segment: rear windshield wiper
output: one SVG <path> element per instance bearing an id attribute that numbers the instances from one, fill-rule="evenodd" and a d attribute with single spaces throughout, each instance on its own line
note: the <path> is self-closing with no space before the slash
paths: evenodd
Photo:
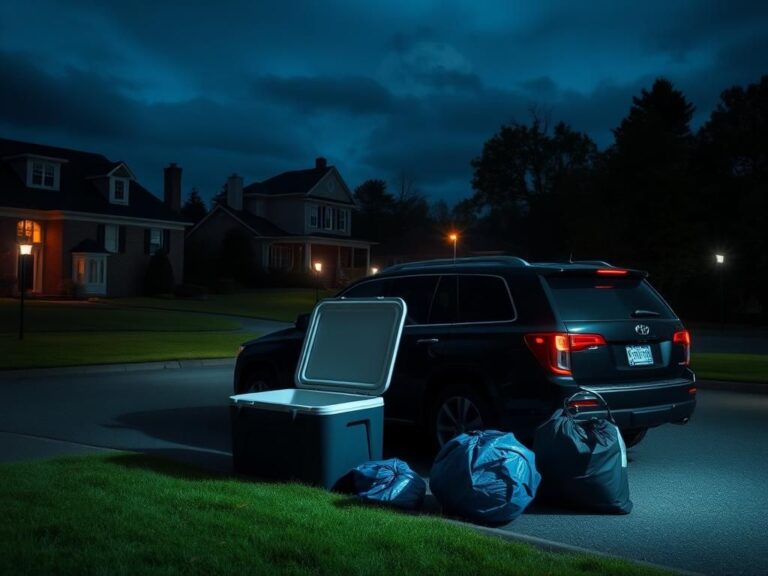
<path id="1" fill-rule="evenodd" d="M 638 309 L 632 312 L 631 317 L 635 318 L 650 317 L 657 317 L 662 315 L 658 312 L 649 310 Z"/>

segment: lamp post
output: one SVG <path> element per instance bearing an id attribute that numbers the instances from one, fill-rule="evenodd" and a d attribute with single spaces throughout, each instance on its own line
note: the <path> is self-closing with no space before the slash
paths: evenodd
<path id="1" fill-rule="evenodd" d="M 25 270 L 26 266 L 26 257 L 30 255 L 32 250 L 32 244 L 25 242 L 19 242 L 19 251 L 20 255 L 19 259 L 20 265 L 19 281 L 20 297 L 19 333 L 19 340 L 23 340 L 24 334 L 24 306 L 26 286 Z"/>
<path id="2" fill-rule="evenodd" d="M 449 235 L 449 240 L 451 240 L 453 244 L 453 261 L 455 264 L 456 258 L 457 242 L 458 238 L 458 234 L 454 232 Z"/>
<path id="3" fill-rule="evenodd" d="M 317 303 L 319 298 L 319 294 L 320 274 L 322 270 L 322 263 L 318 261 L 313 264 L 314 269 L 316 274 L 315 297 L 315 302 Z"/>
<path id="4" fill-rule="evenodd" d="M 720 308 L 720 318 L 721 332 L 724 328 L 725 314 L 724 276 L 725 254 L 720 253 L 715 253 L 715 260 L 719 275 Z"/>

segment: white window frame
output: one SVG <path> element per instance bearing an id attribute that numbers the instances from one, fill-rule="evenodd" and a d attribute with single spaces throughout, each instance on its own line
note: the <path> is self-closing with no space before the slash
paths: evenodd
<path id="1" fill-rule="evenodd" d="M 60 181 L 60 164 L 35 158 L 28 159 L 27 186 L 33 188 L 51 190 L 58 190 Z M 36 172 L 40 179 L 38 183 L 35 182 Z"/>
<path id="2" fill-rule="evenodd" d="M 110 224 L 104 224 L 104 248 L 106 251 L 114 254 L 119 252 L 119 237 L 120 231 L 118 225 Z"/>
<path id="3" fill-rule="evenodd" d="M 318 229 L 320 225 L 320 221 L 319 206 L 315 205 L 309 205 L 309 227 L 313 229 Z"/>
<path id="4" fill-rule="evenodd" d="M 344 209 L 338 209 L 338 216 L 339 230 L 342 232 L 347 232 L 348 211 Z"/>
<path id="5" fill-rule="evenodd" d="M 84 294 L 106 294 L 107 272 L 107 254 L 73 253 L 72 272 L 72 277 L 74 282 L 80 285 Z"/>
<path id="6" fill-rule="evenodd" d="M 330 206 L 324 206 L 324 217 L 323 230 L 334 230 L 334 215 L 335 209 Z"/>
<path id="7" fill-rule="evenodd" d="M 110 177 L 110 203 L 114 204 L 125 205 L 129 205 L 129 184 L 130 180 L 128 178 Z M 122 184 L 123 196 L 122 198 L 118 198 L 117 191 L 118 183 Z"/>
<path id="8" fill-rule="evenodd" d="M 163 229 L 155 228 L 150 228 L 149 237 L 149 249 L 150 255 L 153 255 L 164 247 L 164 233 Z"/>

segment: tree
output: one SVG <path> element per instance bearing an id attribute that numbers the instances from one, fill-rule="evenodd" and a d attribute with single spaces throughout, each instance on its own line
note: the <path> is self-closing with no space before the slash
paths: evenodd
<path id="1" fill-rule="evenodd" d="M 614 131 L 615 144 L 607 153 L 607 193 L 604 198 L 606 222 L 610 223 L 609 237 L 616 256 L 622 263 L 650 269 L 654 275 L 655 281 L 672 300 L 677 300 L 684 283 L 698 267 L 700 229 L 695 212 L 695 190 L 690 177 L 694 139 L 689 125 L 694 109 L 681 92 L 675 89 L 670 81 L 660 78 L 655 81 L 650 91 L 642 90 L 641 95 L 635 98 L 628 114 Z"/>
<path id="2" fill-rule="evenodd" d="M 474 208 L 485 212 L 481 224 L 487 235 L 497 238 L 501 247 L 532 257 L 564 257 L 572 248 L 571 224 L 581 204 L 571 198 L 581 192 L 588 178 L 597 153 L 596 147 L 589 137 L 573 130 L 565 123 L 558 123 L 550 135 L 547 126 L 535 116 L 530 126 L 519 124 L 504 125 L 497 134 L 485 143 L 481 156 L 472 161 L 474 172 L 472 183 L 475 193 L 471 203 L 462 205 L 461 209 L 471 216 Z"/>
<path id="3" fill-rule="evenodd" d="M 356 233 L 376 242 L 384 242 L 391 232 L 391 228 L 394 222 L 395 206 L 395 198 L 387 192 L 387 187 L 385 181 L 378 179 L 371 179 L 364 182 L 356 188 L 353 194 L 359 210 L 355 216 L 354 229 Z"/>
<path id="4" fill-rule="evenodd" d="M 207 215 L 208 211 L 196 188 L 193 188 L 181 209 L 181 216 L 187 220 L 196 224 Z"/>
<path id="5" fill-rule="evenodd" d="M 768 76 L 763 76 L 760 81 L 743 88 L 736 85 L 724 91 L 716 108 L 700 132 L 697 159 L 697 172 L 709 235 L 710 243 L 703 251 L 711 265 L 714 249 L 728 252 L 729 276 L 740 276 L 739 290 L 731 290 L 738 311 L 751 315 L 761 312 L 768 317 L 768 235 L 765 224 L 768 218 L 768 139 Z"/>

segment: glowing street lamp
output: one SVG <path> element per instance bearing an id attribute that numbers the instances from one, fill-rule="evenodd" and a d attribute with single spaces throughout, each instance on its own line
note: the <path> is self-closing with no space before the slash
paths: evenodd
<path id="1" fill-rule="evenodd" d="M 315 302 L 317 302 L 319 298 L 319 294 L 320 274 L 322 270 L 322 262 L 316 261 L 313 265 L 316 274 L 315 297 Z"/>
<path id="2" fill-rule="evenodd" d="M 32 244 L 27 242 L 19 242 L 20 264 L 19 285 L 20 293 L 20 304 L 19 327 L 19 339 L 23 341 L 24 333 L 24 305 L 26 286 L 26 280 L 25 276 L 26 268 L 26 258 L 32 253 Z"/>
<path id="3" fill-rule="evenodd" d="M 452 241 L 453 245 L 453 260 L 455 264 L 456 256 L 457 244 L 458 238 L 458 234 L 454 232 L 449 234 L 449 240 Z"/>
<path id="4" fill-rule="evenodd" d="M 725 312 L 724 278 L 725 255 L 721 253 L 715 253 L 715 260 L 719 275 L 720 306 L 720 316 L 721 330 L 724 328 Z"/>

